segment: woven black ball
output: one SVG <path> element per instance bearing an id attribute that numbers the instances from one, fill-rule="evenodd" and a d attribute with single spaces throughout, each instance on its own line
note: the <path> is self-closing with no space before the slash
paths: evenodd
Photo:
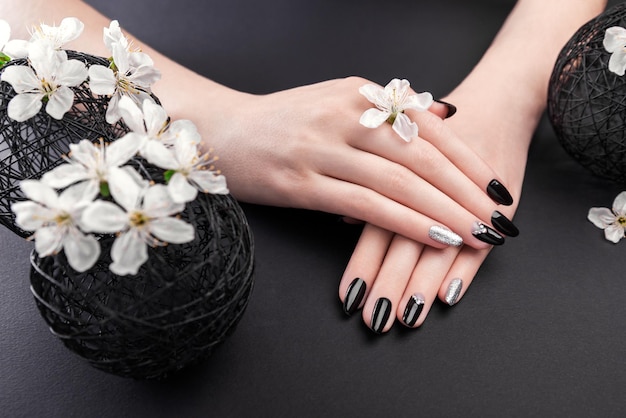
<path id="1" fill-rule="evenodd" d="M 52 331 L 71 350 L 87 360 L 96 368 L 121 376 L 141 379 L 162 378 L 205 358 L 231 333 L 244 313 L 253 285 L 253 244 L 252 235 L 242 209 L 230 195 L 200 195 L 194 202 L 188 203 L 181 217 L 196 226 L 196 239 L 187 244 L 149 248 L 149 259 L 135 276 L 117 276 L 109 271 L 110 251 L 114 236 L 101 237 L 102 255 L 95 266 L 86 272 L 77 274 L 68 264 L 63 252 L 42 259 L 34 252 L 31 257 L 31 288 L 40 311 Z"/>
<path id="2" fill-rule="evenodd" d="M 116 139 L 128 132 L 128 128 L 121 122 L 111 125 L 106 122 L 105 116 L 108 105 L 108 98 L 103 96 L 95 96 L 91 93 L 87 81 L 72 89 L 75 94 L 73 106 L 60 121 L 48 115 L 43 107 L 35 116 L 25 122 L 17 122 L 9 118 L 7 112 L 8 103 L 17 94 L 8 82 L 0 82 L 0 223 L 22 237 L 26 237 L 32 234 L 19 228 L 14 222 L 15 218 L 10 208 L 12 203 L 23 200 L 24 196 L 19 186 L 20 181 L 26 179 L 38 179 L 43 173 L 64 162 L 62 156 L 69 152 L 69 144 L 78 142 L 83 139 L 95 141 L 102 137 L 106 143 Z M 67 50 L 68 58 L 80 60 L 88 66 L 95 64 L 109 66 L 109 61 L 104 58 Z M 11 60 L 2 70 L 13 65 L 28 65 L 27 59 Z"/>
<path id="3" fill-rule="evenodd" d="M 620 183 L 626 183 L 626 76 L 620 76 L 608 70 L 610 54 L 603 48 L 603 41 L 606 29 L 613 26 L 626 26 L 626 2 L 608 10 L 580 28 L 562 49 L 555 65 L 549 82 L 548 103 L 548 113 L 550 121 L 562 146 L 573 158 L 596 175 Z"/>

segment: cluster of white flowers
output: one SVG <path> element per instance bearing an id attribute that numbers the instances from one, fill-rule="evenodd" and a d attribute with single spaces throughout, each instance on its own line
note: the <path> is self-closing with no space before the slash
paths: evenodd
<path id="1" fill-rule="evenodd" d="M 89 270 L 98 259 L 101 251 L 97 234 L 117 234 L 111 250 L 111 271 L 118 275 L 136 274 L 141 265 L 148 259 L 147 246 L 187 243 L 195 238 L 194 226 L 176 217 L 185 209 L 185 204 L 196 199 L 198 193 L 228 194 L 225 178 L 211 166 L 215 160 L 199 150 L 200 136 L 194 124 L 187 120 L 170 121 L 164 109 L 152 99 L 150 86 L 161 77 L 151 59 L 144 53 L 132 48 L 131 43 L 123 34 L 117 21 L 113 21 L 104 31 L 104 42 L 112 55 L 109 66 L 91 65 L 88 69 L 82 61 L 68 59 L 63 44 L 78 38 L 84 25 L 76 18 L 65 18 L 58 27 L 42 25 L 34 30 L 29 41 L 10 41 L 10 27 L 0 20 L 0 66 L 14 58 L 27 58 L 28 65 L 12 65 L 5 68 L 0 80 L 9 83 L 17 93 L 9 103 L 7 111 L 9 117 L 21 123 L 37 114 L 45 102 L 45 110 L 52 118 L 61 119 L 73 104 L 74 94 L 71 88 L 87 81 L 93 94 L 109 97 L 106 119 L 111 125 L 121 119 L 130 129 L 129 133 L 106 145 L 103 140 L 95 144 L 85 139 L 71 145 L 64 163 L 45 173 L 40 180 L 23 180 L 20 186 L 27 200 L 12 204 L 18 227 L 32 232 L 37 252 L 41 258 L 64 251 L 70 265 L 79 272 Z M 138 155 L 163 170 L 166 184 L 154 184 L 142 177 L 136 169 L 126 163 Z"/>

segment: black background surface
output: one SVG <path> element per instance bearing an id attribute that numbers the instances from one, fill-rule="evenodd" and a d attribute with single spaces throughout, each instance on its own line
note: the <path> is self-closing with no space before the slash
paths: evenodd
<path id="1" fill-rule="evenodd" d="M 610 206 L 621 187 L 592 176 L 564 153 L 545 119 L 539 127 L 532 147 L 522 200 L 515 221 L 523 233 L 493 251 L 463 300 L 452 309 L 437 302 L 422 329 L 411 331 L 397 325 L 385 336 L 377 336 L 366 328 L 359 316 L 345 317 L 336 293 L 339 280 L 359 233 L 359 228 L 338 223 L 336 216 L 306 211 L 243 205 L 256 238 L 255 288 L 247 310 L 235 333 L 203 364 L 165 381 L 134 381 L 99 372 L 66 349 L 49 331 L 38 313 L 28 283 L 30 244 L 0 228 L 0 417 L 188 417 L 453 416 L 625 416 L 624 397 L 626 386 L 626 281 L 624 277 L 625 242 L 614 246 L 585 218 L 591 206 Z M 230 87 L 255 93 L 265 93 L 332 78 L 358 74 L 383 84 L 394 77 L 408 78 L 417 90 L 428 90 L 440 98 L 456 85 L 478 60 L 515 2 L 510 0 L 378 1 L 231 0 L 227 1 L 91 0 L 92 4 L 140 39 L 198 72 Z"/>

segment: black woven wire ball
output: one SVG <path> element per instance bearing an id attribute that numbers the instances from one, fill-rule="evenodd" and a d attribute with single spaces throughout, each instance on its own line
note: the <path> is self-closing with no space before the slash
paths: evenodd
<path id="1" fill-rule="evenodd" d="M 25 199 L 19 186 L 19 181 L 26 179 L 37 179 L 45 172 L 63 162 L 62 156 L 68 152 L 70 143 L 76 143 L 83 139 L 95 141 L 102 137 L 106 142 L 119 138 L 129 130 L 122 122 L 112 125 L 106 122 L 105 117 L 108 101 L 105 96 L 93 96 L 86 81 L 72 89 L 75 93 L 73 106 L 60 121 L 55 119 L 42 110 L 25 122 L 16 122 L 7 115 L 8 102 L 17 94 L 8 82 L 0 82 L 0 223 L 22 237 L 26 237 L 32 234 L 19 228 L 14 222 L 14 215 L 10 208 L 12 203 Z M 88 66 L 97 64 L 108 66 L 110 61 L 104 58 L 71 51 L 67 51 L 68 58 L 80 60 Z M 0 74 L 8 67 L 14 65 L 27 65 L 27 59 L 17 59 L 11 61 L 0 70 Z"/>
<path id="2" fill-rule="evenodd" d="M 608 70 L 608 63 L 611 54 L 604 49 L 603 42 L 606 29 L 613 26 L 626 27 L 626 3 L 622 3 L 606 11 L 580 28 L 567 43 L 560 53 L 550 78 L 548 97 L 548 114 L 550 121 L 563 148 L 577 161 L 596 175 L 620 183 L 626 183 L 626 76 L 620 76 Z"/>
<path id="3" fill-rule="evenodd" d="M 63 252 L 41 259 L 34 251 L 31 256 L 31 289 L 41 313 L 53 333 L 71 350 L 97 368 L 116 375 L 140 379 L 159 379 L 208 357 L 234 330 L 245 310 L 253 285 L 253 238 L 243 211 L 232 196 L 199 194 L 198 198 L 187 206 L 181 217 L 196 227 L 196 239 L 189 243 L 149 248 L 149 258 L 135 276 L 117 276 L 109 271 L 110 251 L 115 236 L 101 237 L 102 254 L 94 267 L 83 273 L 77 273 L 68 264 Z"/>

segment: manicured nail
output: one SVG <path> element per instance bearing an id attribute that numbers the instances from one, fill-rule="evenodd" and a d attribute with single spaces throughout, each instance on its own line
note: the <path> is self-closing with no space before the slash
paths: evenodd
<path id="1" fill-rule="evenodd" d="M 499 211 L 495 210 L 492 215 L 491 220 L 492 225 L 499 231 L 510 237 L 515 237 L 519 235 L 519 229 L 514 225 L 512 221 L 511 221 L 501 213 Z"/>
<path id="2" fill-rule="evenodd" d="M 437 225 L 433 225 L 429 230 L 429 237 L 434 240 L 441 243 L 452 246 L 459 246 L 463 244 L 463 239 L 457 234 L 445 227 Z"/>
<path id="3" fill-rule="evenodd" d="M 415 324 L 423 309 L 425 301 L 424 302 L 424 297 L 421 293 L 417 293 L 411 296 L 405 308 L 402 319 L 405 324 L 409 327 L 413 327 Z"/>
<path id="4" fill-rule="evenodd" d="M 497 180 L 493 179 L 487 187 L 487 192 L 491 199 L 500 204 L 508 206 L 513 203 L 513 199 L 511 195 L 507 189 Z"/>
<path id="5" fill-rule="evenodd" d="M 444 119 L 450 118 L 452 116 L 457 112 L 457 107 L 447 102 L 440 100 L 435 99 L 434 101 L 441 104 L 445 105 L 447 108 L 447 113 Z"/>
<path id="6" fill-rule="evenodd" d="M 374 332 L 378 333 L 382 333 L 388 319 L 390 315 L 391 309 L 391 303 L 389 299 L 382 297 L 384 298 L 379 298 L 376 302 L 372 316 L 371 324 L 371 328 Z"/>
<path id="7" fill-rule="evenodd" d="M 457 303 L 459 297 L 461 292 L 463 284 L 461 278 L 454 278 L 450 283 L 446 292 L 445 301 L 451 306 Z"/>
<path id="8" fill-rule="evenodd" d="M 503 236 L 490 227 L 480 222 L 476 221 L 473 225 L 472 230 L 472 234 L 478 239 L 489 244 L 494 245 L 500 245 L 504 244 L 505 240 Z"/>
<path id="9" fill-rule="evenodd" d="M 346 292 L 343 307 L 344 311 L 347 315 L 351 315 L 358 309 L 361 302 L 362 301 L 366 291 L 366 284 L 363 280 L 359 278 L 355 278 L 350 284 Z"/>

